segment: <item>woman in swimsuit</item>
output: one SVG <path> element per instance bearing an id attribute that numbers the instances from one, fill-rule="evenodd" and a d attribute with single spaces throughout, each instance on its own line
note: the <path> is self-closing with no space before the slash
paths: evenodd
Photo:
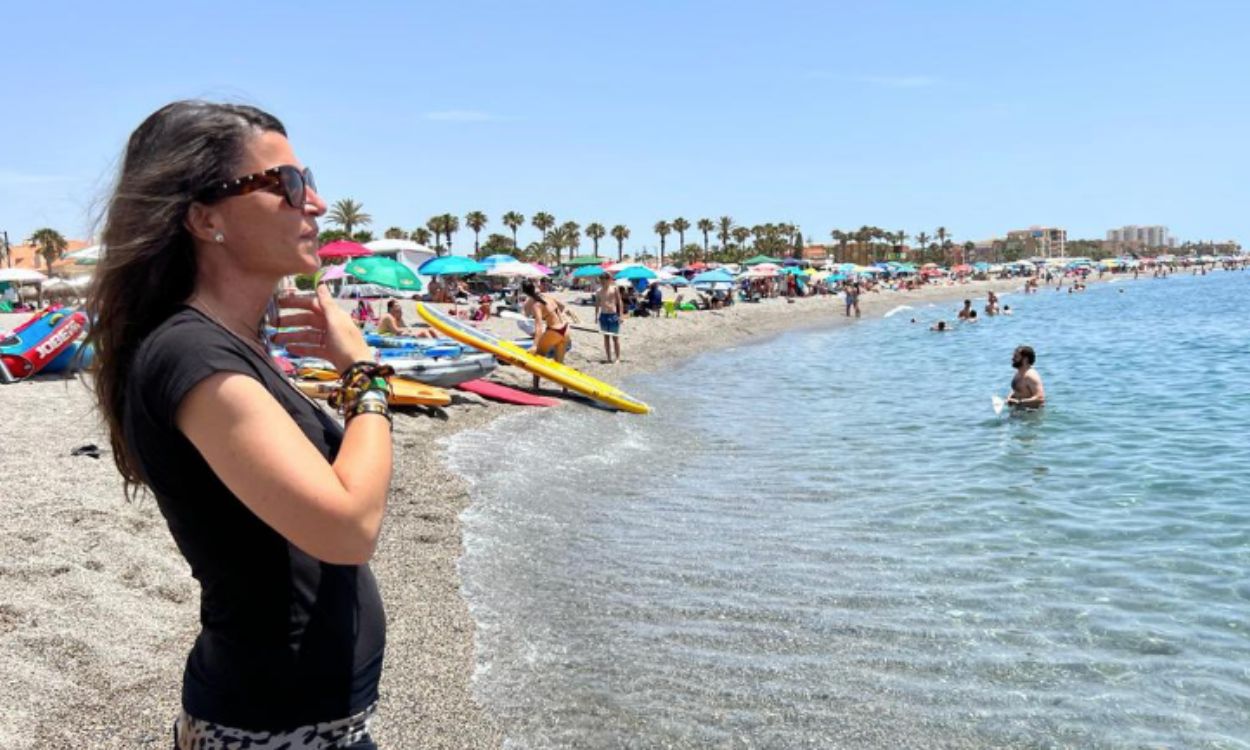
<path id="1" fill-rule="evenodd" d="M 568 346 L 570 323 L 566 316 L 572 316 L 563 303 L 555 298 L 547 298 L 540 294 L 532 281 L 527 280 L 522 283 L 521 291 L 528 299 L 525 309 L 532 315 L 535 322 L 532 352 L 555 360 L 562 363 Z M 534 388 L 537 389 L 539 378 L 534 376 Z"/>

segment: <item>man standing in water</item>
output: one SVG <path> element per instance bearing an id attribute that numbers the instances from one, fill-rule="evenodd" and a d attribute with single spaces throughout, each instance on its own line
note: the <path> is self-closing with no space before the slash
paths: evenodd
<path id="1" fill-rule="evenodd" d="M 600 287 L 595 293 L 594 297 L 598 323 L 603 336 L 606 363 L 620 360 L 620 324 L 624 309 L 624 303 L 619 289 L 613 282 L 612 276 L 605 272 L 600 278 Z M 613 344 L 615 349 L 615 359 L 613 355 Z"/>
<path id="2" fill-rule="evenodd" d="M 960 320 L 965 320 L 970 318 L 973 312 L 972 307 L 972 301 L 969 299 L 965 299 L 963 308 L 958 312 L 957 319 Z"/>
<path id="3" fill-rule="evenodd" d="M 1011 393 L 1006 402 L 1009 405 L 1030 408 L 1039 408 L 1045 405 L 1045 394 L 1042 380 L 1037 372 L 1033 367 L 1036 358 L 1034 350 L 1028 346 L 1020 346 L 1015 349 L 1012 356 L 1012 365 L 1016 370 L 1016 374 L 1013 379 Z"/>

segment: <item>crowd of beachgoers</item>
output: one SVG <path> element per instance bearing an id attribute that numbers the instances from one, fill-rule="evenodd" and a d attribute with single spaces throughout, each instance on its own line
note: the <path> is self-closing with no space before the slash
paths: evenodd
<path id="1" fill-rule="evenodd" d="M 0 746 L 77 747 L 134 747 L 167 745 L 169 718 L 178 712 L 183 659 L 198 630 L 198 589 L 150 498 L 127 502 L 88 388 L 77 376 L 51 376 L 0 386 L 0 410 L 9 436 L 0 463 L 10 489 L 0 527 L 0 706 Z M 441 438 L 525 409 L 459 393 L 449 407 L 401 411 L 394 420 L 395 462 L 387 519 L 372 567 L 387 601 L 388 638 L 378 739 L 386 747 L 489 747 L 501 744 L 501 733 L 472 697 L 474 623 L 461 593 L 457 562 L 462 556 L 459 515 L 469 504 L 468 486 L 442 460 Z M 1246 257 L 1205 261 L 1127 265 L 1052 263 L 941 273 L 899 270 L 819 269 L 781 265 L 771 277 L 744 269 L 723 269 L 733 279 L 728 287 L 673 284 L 659 278 L 627 283 L 637 296 L 620 331 L 622 357 L 607 366 L 597 327 L 572 332 L 576 345 L 565 359 L 572 367 L 616 383 L 706 350 L 743 343 L 799 327 L 856 324 L 856 307 L 863 318 L 880 317 L 900 305 L 936 304 L 954 319 L 964 298 L 983 311 L 990 295 L 1019 294 L 1028 286 L 1042 293 L 1072 293 L 1099 280 L 1149 278 L 1247 268 Z M 548 281 L 552 295 L 576 311 L 587 311 L 603 275 L 587 273 L 575 281 L 566 273 Z M 473 324 L 503 336 L 518 337 L 524 321 L 508 315 L 510 284 L 504 284 L 503 297 L 491 295 L 490 316 Z M 532 387 L 528 373 L 502 366 L 490 378 L 520 389 Z M 480 293 L 470 278 L 459 305 L 468 317 L 480 305 Z M 404 321 L 416 322 L 414 299 L 396 300 Z M 0 313 L 0 328 L 13 329 L 30 315 Z M 675 269 L 686 283 L 714 269 Z M 442 281 L 454 302 L 437 306 L 453 310 L 460 283 Z M 561 399 L 559 389 L 543 385 L 544 394 Z M 356 309 L 359 300 L 341 299 L 344 309 Z M 648 294 L 658 289 L 658 307 Z"/>

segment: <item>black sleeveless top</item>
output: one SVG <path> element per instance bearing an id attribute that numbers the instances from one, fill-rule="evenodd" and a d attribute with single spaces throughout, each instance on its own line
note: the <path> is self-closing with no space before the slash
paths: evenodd
<path id="1" fill-rule="evenodd" d="M 182 707 L 194 717 L 237 728 L 276 731 L 351 716 L 376 702 L 385 640 L 385 620 L 377 584 L 368 566 L 343 566 L 321 562 L 300 550 L 263 522 L 224 486 L 189 440 L 174 425 L 176 412 L 185 395 L 207 376 L 224 371 L 241 373 L 262 382 L 327 460 L 334 461 L 342 439 L 342 429 L 333 418 L 298 394 L 258 352 L 192 307 L 176 312 L 143 341 L 136 354 L 126 392 L 123 425 L 126 440 L 179 548 L 201 586 L 201 631 L 185 665 Z"/>

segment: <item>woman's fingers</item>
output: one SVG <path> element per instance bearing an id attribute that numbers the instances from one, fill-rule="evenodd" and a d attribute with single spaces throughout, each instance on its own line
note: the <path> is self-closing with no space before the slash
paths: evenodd
<path id="1" fill-rule="evenodd" d="M 284 345 L 293 344 L 312 344 L 320 346 L 324 344 L 326 336 L 324 331 L 319 329 L 312 328 L 295 331 L 286 331 L 275 334 L 272 339 L 275 343 L 279 343 Z"/>
<path id="2" fill-rule="evenodd" d="M 300 296 L 288 294 L 279 297 L 277 300 L 278 304 L 281 309 L 291 309 L 316 310 L 320 308 L 320 301 L 318 297 L 308 296 Z"/>
<path id="3" fill-rule="evenodd" d="M 278 327 L 295 327 L 318 326 L 324 324 L 324 317 L 312 311 L 299 311 L 281 314 L 278 321 Z"/>

